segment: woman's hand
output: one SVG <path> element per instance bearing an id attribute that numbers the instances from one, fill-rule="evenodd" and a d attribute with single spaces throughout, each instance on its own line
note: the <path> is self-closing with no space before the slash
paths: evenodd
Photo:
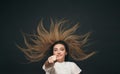
<path id="1" fill-rule="evenodd" d="M 56 60 L 56 55 L 53 55 L 49 57 L 48 60 L 49 63 L 54 63 Z"/>

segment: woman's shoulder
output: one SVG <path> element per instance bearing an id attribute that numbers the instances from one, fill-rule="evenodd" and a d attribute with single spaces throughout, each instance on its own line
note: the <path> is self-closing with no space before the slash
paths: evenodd
<path id="1" fill-rule="evenodd" d="M 75 62 L 67 61 L 64 63 L 74 65 L 77 64 Z"/>
<path id="2" fill-rule="evenodd" d="M 80 73 L 81 71 L 80 67 L 74 62 L 66 62 L 68 66 L 69 64 L 69 67 L 73 70 L 75 70 L 75 72 L 79 72 Z"/>

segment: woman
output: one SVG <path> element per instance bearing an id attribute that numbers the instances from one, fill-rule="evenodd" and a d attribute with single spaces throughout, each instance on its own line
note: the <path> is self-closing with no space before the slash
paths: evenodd
<path id="1" fill-rule="evenodd" d="M 48 59 L 43 66 L 44 71 L 45 69 L 46 74 L 80 74 L 81 70 L 76 64 L 72 62 L 68 62 L 67 59 L 68 61 L 68 56 L 69 52 L 68 54 L 69 50 L 68 45 L 63 41 L 58 41 L 54 43 L 51 48 L 52 53 L 50 54 L 52 54 Z"/>
<path id="2" fill-rule="evenodd" d="M 95 54 L 95 52 L 87 53 L 82 50 L 83 45 L 87 43 L 88 39 L 89 35 L 90 37 L 90 32 L 87 33 L 83 35 L 76 34 L 75 31 L 78 29 L 79 25 L 78 23 L 71 27 L 69 23 L 66 22 L 69 22 L 63 19 L 59 21 L 53 22 L 52 18 L 50 24 L 50 29 L 46 29 L 43 25 L 43 23 L 41 20 L 37 28 L 37 34 L 29 35 L 23 34 L 24 38 L 24 43 L 25 41 L 26 48 L 23 48 L 17 45 L 18 48 L 25 54 L 27 59 L 31 62 L 37 62 L 43 59 L 49 51 L 51 54 L 51 55 L 48 59 L 43 66 L 43 69 L 47 72 L 45 73 L 52 74 L 74 74 L 73 72 L 77 72 L 75 74 L 79 74 L 81 71 L 81 70 L 76 64 L 72 62 L 68 62 L 67 59 L 68 56 L 72 57 L 73 59 L 77 61 L 81 61 L 85 59 L 86 59 L 94 54 Z M 60 73 L 63 72 L 65 73 Z"/>

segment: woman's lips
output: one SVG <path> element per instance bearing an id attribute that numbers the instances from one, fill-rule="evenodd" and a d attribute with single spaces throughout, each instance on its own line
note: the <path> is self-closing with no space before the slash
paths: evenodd
<path id="1" fill-rule="evenodd" d="M 61 57 L 63 55 L 57 55 L 57 57 Z"/>

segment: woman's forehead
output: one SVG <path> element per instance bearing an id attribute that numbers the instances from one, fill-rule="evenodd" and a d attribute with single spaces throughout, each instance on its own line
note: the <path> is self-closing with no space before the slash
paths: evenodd
<path id="1" fill-rule="evenodd" d="M 62 44 L 57 44 L 53 46 L 55 47 L 53 48 L 60 47 L 66 47 Z"/>

